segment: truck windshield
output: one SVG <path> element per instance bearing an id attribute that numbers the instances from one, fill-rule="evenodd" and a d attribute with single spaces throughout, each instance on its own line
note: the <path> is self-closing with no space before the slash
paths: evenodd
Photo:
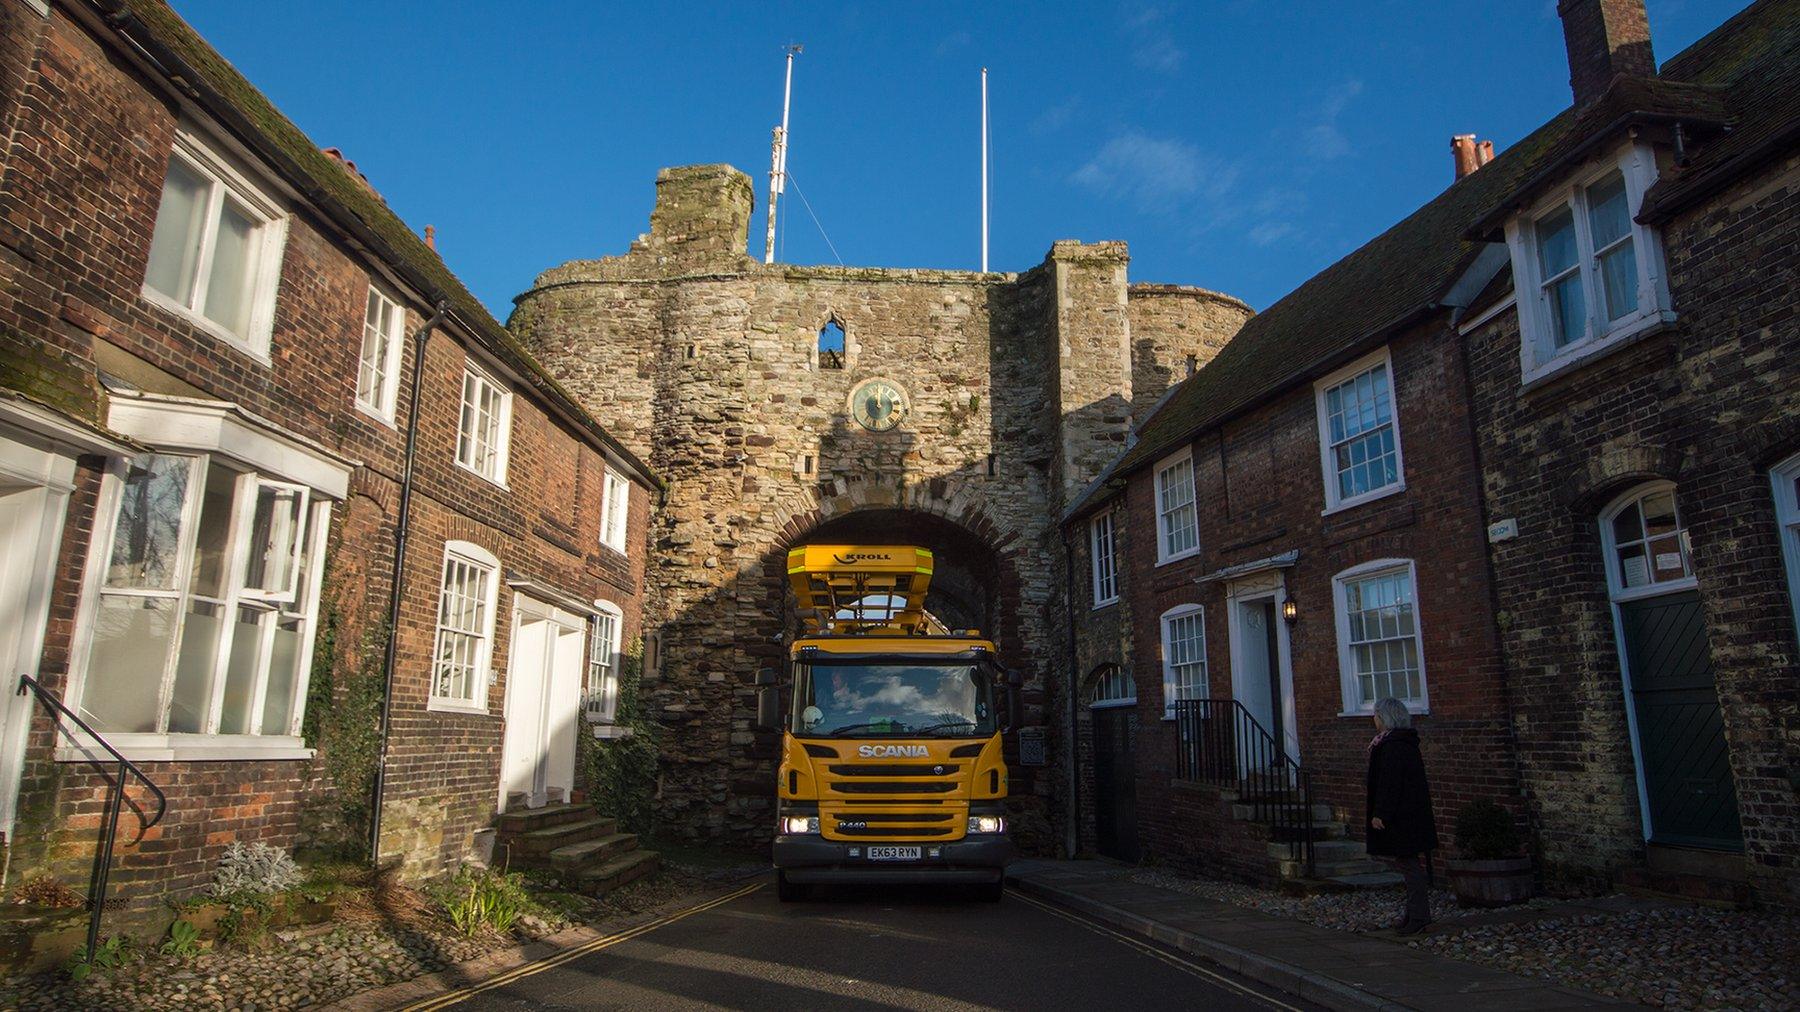
<path id="1" fill-rule="evenodd" d="M 870 663 L 797 665 L 791 729 L 799 736 L 901 737 L 906 736 L 987 737 L 996 732 L 992 674 L 985 665 L 966 663 Z"/>

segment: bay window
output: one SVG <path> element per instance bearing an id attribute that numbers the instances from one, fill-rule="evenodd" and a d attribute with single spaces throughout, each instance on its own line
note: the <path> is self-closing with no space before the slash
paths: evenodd
<path id="1" fill-rule="evenodd" d="M 85 659 L 76 695 L 79 713 L 98 730 L 126 735 L 222 735 L 293 739 L 299 733 L 329 508 L 304 486 L 271 479 L 218 455 L 154 453 L 117 463 L 107 477 L 104 536 L 94 546 L 102 562 L 94 578 Z"/>
<path id="2" fill-rule="evenodd" d="M 258 191 L 227 161 L 187 131 L 179 131 L 167 166 L 142 290 L 145 297 L 267 363 L 282 245 L 287 222 L 278 205 Z"/>
<path id="3" fill-rule="evenodd" d="M 1525 383 L 1544 378 L 1626 343 L 1673 320 L 1660 238 L 1653 230 L 1634 221 L 1644 194 L 1658 178 L 1655 152 L 1648 144 L 1632 143 L 1567 181 L 1527 212 L 1516 215 L 1505 224 L 1513 270 L 1521 335 L 1521 368 Z"/>

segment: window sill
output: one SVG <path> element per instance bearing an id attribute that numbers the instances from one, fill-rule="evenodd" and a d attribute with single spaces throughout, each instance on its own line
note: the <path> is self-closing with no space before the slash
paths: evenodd
<path id="1" fill-rule="evenodd" d="M 459 469 L 505 492 L 511 491 L 506 483 L 503 473 L 500 477 L 489 476 L 457 459 L 455 466 Z"/>
<path id="2" fill-rule="evenodd" d="M 433 712 L 485 716 L 489 716 L 490 712 L 487 707 L 458 702 L 432 699 L 427 702 L 427 711 Z"/>
<path id="3" fill-rule="evenodd" d="M 273 366 L 266 335 L 259 348 L 255 342 L 241 336 L 150 286 L 146 283 L 140 289 L 142 297 L 153 305 L 182 319 L 267 368 Z"/>
<path id="4" fill-rule="evenodd" d="M 1569 374 L 1580 370 L 1614 353 L 1671 328 L 1677 317 L 1671 310 L 1646 315 L 1605 335 L 1570 347 L 1548 361 L 1537 365 L 1522 375 L 1519 393 L 1525 394 L 1546 386 Z"/>
<path id="5" fill-rule="evenodd" d="M 1195 548 L 1177 554 L 1161 557 L 1156 564 L 1159 567 L 1194 557 L 1200 554 L 1200 549 L 1197 545 Z"/>
<path id="6" fill-rule="evenodd" d="M 359 400 L 355 400 L 354 404 L 357 411 L 366 418 L 380 424 L 388 429 L 397 430 L 397 421 L 395 416 L 391 414 L 385 414 Z"/>
<path id="7" fill-rule="evenodd" d="M 1330 516 L 1372 502 L 1378 501 L 1406 491 L 1408 486 L 1402 481 L 1393 485 L 1349 499 L 1343 500 L 1334 505 L 1329 506 L 1321 512 L 1321 516 Z"/>
<path id="8" fill-rule="evenodd" d="M 1373 717 L 1373 708 L 1361 710 L 1341 711 L 1336 715 L 1340 718 L 1352 718 L 1369 719 Z M 1409 713 L 1414 716 L 1430 716 L 1430 711 L 1428 705 L 1419 705 L 1408 702 L 1407 707 Z"/>
<path id="9" fill-rule="evenodd" d="M 314 758 L 315 750 L 305 746 L 300 738 L 283 736 L 153 734 L 123 734 L 110 737 L 108 741 L 128 759 L 134 762 L 243 761 L 272 760 L 304 761 Z M 105 750 L 84 735 L 75 732 L 76 745 L 59 747 L 55 751 L 55 760 L 60 763 L 111 762 L 112 758 Z"/>
<path id="10" fill-rule="evenodd" d="M 613 724 L 595 724 L 589 726 L 594 739 L 613 740 L 631 737 L 634 733 L 632 727 Z"/>
<path id="11" fill-rule="evenodd" d="M 1091 611 L 1099 611 L 1116 605 L 1120 599 L 1117 595 L 1106 600 L 1095 602 L 1091 607 Z"/>
<path id="12" fill-rule="evenodd" d="M 630 558 L 624 546 L 614 545 L 608 542 L 603 541 L 599 543 L 599 547 L 618 555 L 623 558 Z"/>

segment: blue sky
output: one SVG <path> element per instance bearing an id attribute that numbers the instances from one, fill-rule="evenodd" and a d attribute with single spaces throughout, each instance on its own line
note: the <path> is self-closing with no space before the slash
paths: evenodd
<path id="1" fill-rule="evenodd" d="M 444 258 L 501 319 L 539 271 L 569 259 L 618 253 L 646 227 L 659 166 L 726 161 L 752 174 L 759 204 L 752 242 L 759 255 L 771 129 L 779 122 L 783 43 L 805 44 L 796 66 L 789 166 L 796 184 L 782 201 L 785 262 L 973 269 L 979 258 L 979 68 L 989 67 L 993 150 L 992 269 L 1027 270 L 1060 238 L 1129 241 L 1133 280 L 1205 285 L 1263 307 L 1441 191 L 1451 180 L 1450 135 L 1473 131 L 1504 149 L 1570 102 L 1556 0 L 1146 3 L 745 3 L 719 4 L 343 2 L 249 4 L 236 0 L 175 0 L 176 8 L 322 146 L 340 146 L 410 225 L 435 224 Z M 1741 8 L 1739 0 L 1648 0 L 1657 56 L 1666 60 Z M 803 193 L 836 250 L 835 256 L 797 196 Z"/>

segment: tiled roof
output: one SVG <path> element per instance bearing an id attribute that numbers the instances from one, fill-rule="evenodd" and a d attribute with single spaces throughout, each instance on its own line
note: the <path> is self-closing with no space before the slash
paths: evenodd
<path id="1" fill-rule="evenodd" d="M 646 465 L 595 422 L 567 390 L 554 380 L 453 274 L 441 258 L 400 219 L 373 190 L 311 140 L 162 0 L 114 0 L 99 4 L 103 9 L 122 8 L 122 17 L 109 19 L 127 32 L 142 30 L 195 73 L 198 89 L 200 102 L 233 129 L 241 124 L 255 135 L 241 138 L 271 162 L 270 168 L 282 175 L 344 228 L 372 233 L 376 254 L 430 297 L 448 300 L 455 319 L 473 334 L 483 348 L 521 376 L 537 398 L 574 423 L 650 484 L 661 487 L 660 479 Z"/>
<path id="2" fill-rule="evenodd" d="M 1674 182 L 1688 188 L 1792 122 L 1800 90 L 1800 0 L 1761 0 L 1667 63 L 1658 79 L 1621 79 L 1587 110 L 1567 109 L 1374 239 L 1316 275 L 1245 324 L 1214 360 L 1182 383 L 1137 435 L 1137 442 L 1107 469 L 1112 482 L 1097 482 L 1067 515 L 1078 516 L 1108 494 L 1105 486 L 1171 452 L 1205 430 L 1270 397 L 1323 374 L 1357 352 L 1432 309 L 1468 267 L 1484 244 L 1469 239 L 1471 228 L 1495 209 L 1505 206 L 1540 177 L 1585 149 L 1594 136 L 1634 117 L 1686 117 L 1715 125 L 1729 117 L 1735 129 L 1698 147 L 1692 164 Z"/>

